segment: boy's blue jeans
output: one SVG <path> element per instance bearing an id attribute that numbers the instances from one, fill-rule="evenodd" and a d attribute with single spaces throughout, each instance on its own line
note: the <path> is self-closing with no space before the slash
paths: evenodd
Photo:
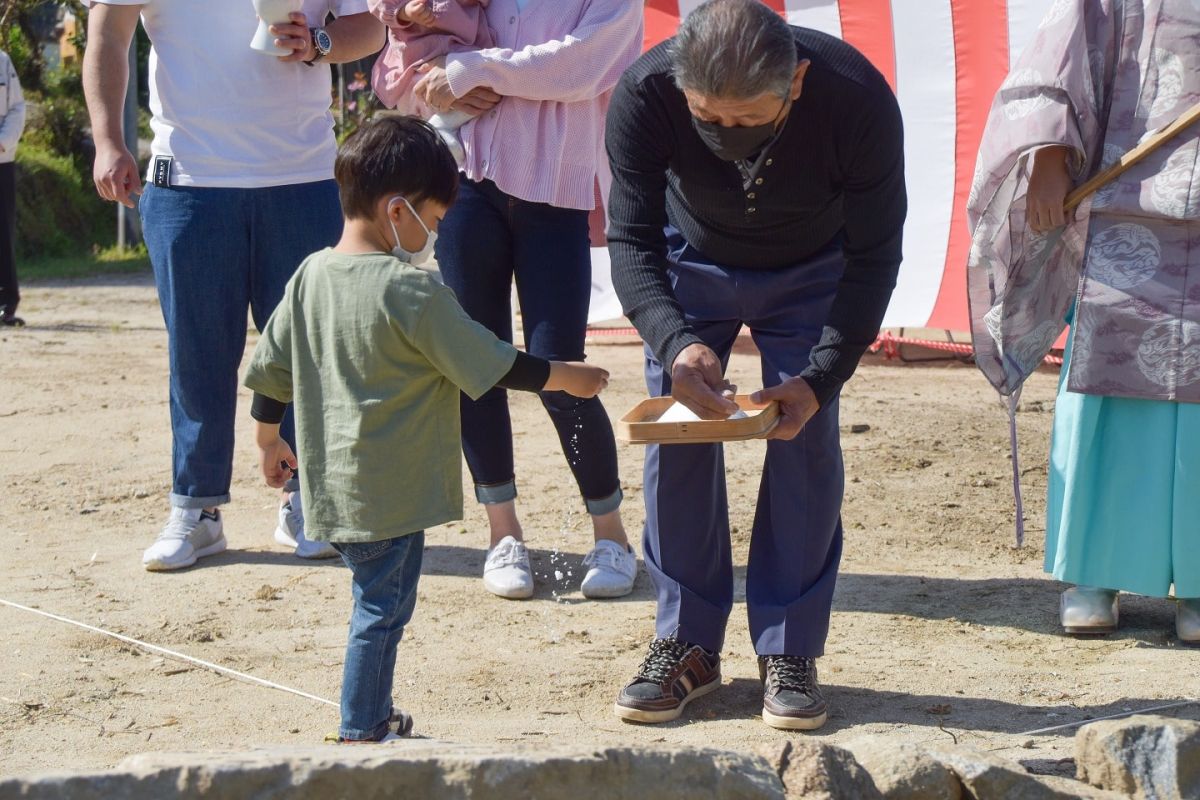
<path id="1" fill-rule="evenodd" d="M 392 713 L 392 690 L 398 645 L 414 610 L 423 554 L 424 532 L 369 543 L 333 544 L 352 573 L 352 591 L 354 600 L 343 672 L 340 738 L 354 740 L 378 740 L 388 732 L 388 723 Z"/>
<path id="2" fill-rule="evenodd" d="M 228 502 L 232 471 L 238 371 L 246 343 L 248 307 L 256 328 L 261 330 L 281 298 L 287 282 L 307 255 L 337 242 L 343 226 L 337 187 L 333 180 L 303 184 L 249 189 L 147 185 L 140 201 L 140 214 L 168 336 L 170 405 L 173 446 L 172 506 L 187 508 L 205 508 Z M 283 425 L 283 437 L 294 446 L 290 411 Z"/>

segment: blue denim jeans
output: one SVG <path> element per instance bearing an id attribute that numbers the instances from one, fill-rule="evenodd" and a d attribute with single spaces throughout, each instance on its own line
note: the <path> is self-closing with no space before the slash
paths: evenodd
<path id="1" fill-rule="evenodd" d="M 844 479 L 836 397 L 825 404 L 792 441 L 768 440 L 751 537 L 745 589 L 751 639 L 758 655 L 822 656 L 842 548 L 841 507 Z M 723 453 L 721 444 L 648 445 L 644 473 L 645 524 L 643 556 L 657 591 L 657 636 L 671 636 L 720 652 L 733 602 L 734 586 Z M 675 294 L 692 329 L 726 364 L 740 329 L 747 325 L 761 354 L 763 386 L 775 386 L 808 367 L 810 350 L 818 343 L 842 273 L 844 256 L 837 241 L 800 264 L 774 270 L 746 270 L 720 266 L 687 244 L 674 229 L 668 229 L 668 270 Z M 670 373 L 647 349 L 646 380 L 651 397 L 671 393 Z"/>
<path id="2" fill-rule="evenodd" d="M 582 361 L 592 283 L 587 212 L 524 201 L 504 193 L 493 182 L 462 179 L 457 200 L 441 223 L 436 254 L 446 285 L 453 289 L 466 312 L 503 340 L 513 342 L 511 288 L 515 279 L 527 353 L 551 360 Z M 540 392 L 540 399 L 548 412 L 589 513 L 598 515 L 617 510 L 621 500 L 615 439 L 610 421 L 599 398 L 580 399 L 563 392 Z M 516 497 L 512 431 L 506 390 L 495 388 L 475 402 L 463 395 L 461 407 L 463 450 L 475 484 L 477 500 L 484 503 L 502 503 Z"/>
<path id="3" fill-rule="evenodd" d="M 352 573 L 353 608 L 345 657 L 341 698 L 341 723 L 339 734 L 343 739 L 362 740 L 377 740 L 387 733 L 392 710 L 392 691 L 398 645 L 414 610 L 423 555 L 424 531 L 371 543 L 333 544 Z"/>
<path id="4" fill-rule="evenodd" d="M 343 221 L 335 182 L 331 181 L 253 189 L 147 186 L 139 202 L 142 222 L 168 336 L 169 386 L 173 447 L 172 506 L 201 509 L 228 502 L 232 474 L 238 371 L 245 347 L 248 307 L 255 326 L 260 331 L 283 295 L 284 286 L 306 256 L 338 241 Z M 293 443 L 291 413 L 283 425 L 284 438 Z"/>

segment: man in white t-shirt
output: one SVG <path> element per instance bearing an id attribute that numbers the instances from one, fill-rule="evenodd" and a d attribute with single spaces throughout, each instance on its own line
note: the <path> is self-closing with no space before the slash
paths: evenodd
<path id="1" fill-rule="evenodd" d="M 329 64 L 357 60 L 379 50 L 385 29 L 367 10 L 367 0 L 302 0 L 302 11 L 271 27 L 275 45 L 288 54 L 268 55 L 249 47 L 259 23 L 251 0 L 92 0 L 84 65 L 84 85 L 96 143 L 95 182 L 101 197 L 133 207 L 136 194 L 168 334 L 173 458 L 172 514 L 142 561 L 148 570 L 183 568 L 226 548 L 219 506 L 230 500 L 238 371 L 245 345 L 247 308 L 260 331 L 281 297 L 285 284 L 304 257 L 338 241 L 343 223 L 333 171 L 336 148 L 330 111 L 331 81 Z M 153 45 L 149 64 L 153 143 L 144 192 L 135 158 L 125 147 L 122 127 L 130 45 L 140 17 Z M 305 539 L 297 485 L 291 484 L 281 507 L 275 538 L 303 557 L 333 557 L 332 547 Z"/>

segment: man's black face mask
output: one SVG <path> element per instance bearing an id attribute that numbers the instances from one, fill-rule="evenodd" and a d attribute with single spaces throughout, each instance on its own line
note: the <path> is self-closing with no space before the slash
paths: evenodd
<path id="1" fill-rule="evenodd" d="M 761 125 L 725 127 L 713 122 L 704 121 L 692 116 L 692 122 L 698 134 L 707 147 L 719 158 L 726 161 L 744 160 L 761 151 L 777 133 L 780 120 L 789 109 L 790 103 L 785 99 L 779 115 L 772 121 Z"/>

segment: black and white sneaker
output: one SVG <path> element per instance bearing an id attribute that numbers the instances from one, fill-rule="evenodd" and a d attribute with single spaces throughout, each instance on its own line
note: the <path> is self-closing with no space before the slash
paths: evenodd
<path id="1" fill-rule="evenodd" d="M 151 571 L 166 571 L 184 568 L 193 565 L 200 558 L 216 554 L 226 549 L 226 540 L 223 534 L 223 526 L 219 508 L 211 512 L 200 509 L 172 508 L 171 515 L 153 544 L 143 553 L 144 568 Z"/>

